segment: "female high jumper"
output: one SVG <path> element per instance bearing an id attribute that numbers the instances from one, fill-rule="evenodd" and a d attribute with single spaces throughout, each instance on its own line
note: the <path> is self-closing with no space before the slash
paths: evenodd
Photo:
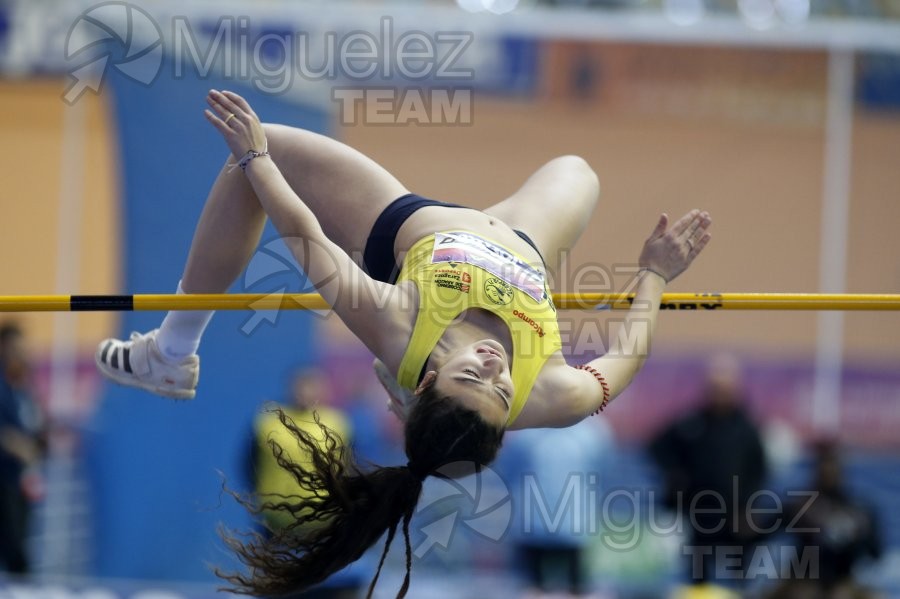
<path id="1" fill-rule="evenodd" d="M 564 359 L 558 323 L 547 280 L 582 233 L 599 197 L 598 179 L 584 159 L 564 155 L 544 165 L 513 195 L 483 211 L 415 196 L 375 161 L 332 139 L 294 128 L 262 124 L 247 102 L 236 93 L 209 91 L 205 116 L 223 137 L 233 154 L 214 183 L 198 225 L 178 291 L 182 293 L 225 293 L 255 252 L 267 215 L 318 292 L 376 358 L 376 368 L 405 424 L 406 465 L 363 470 L 345 456 L 339 441 L 327 432 L 325 444 L 281 418 L 312 457 L 302 468 L 273 446 L 282 467 L 291 471 L 306 491 L 303 497 L 268 498 L 265 507 L 291 513 L 295 523 L 269 536 L 226 540 L 250 570 L 248 574 L 223 574 L 236 591 L 267 596 L 296 592 L 318 583 L 358 558 L 387 531 L 387 541 L 370 594 L 398 525 L 406 542 L 407 568 L 400 596 L 408 589 L 411 558 L 408 527 L 427 475 L 460 476 L 472 469 L 446 470 L 449 464 L 488 465 L 495 457 L 506 429 L 570 426 L 601 409 L 627 386 L 645 361 L 665 285 L 685 270 L 709 242 L 710 214 L 694 209 L 671 225 L 663 213 L 641 251 L 633 304 L 622 326 L 644 326 L 633 348 L 614 340 L 605 356 L 571 368 Z M 212 312 L 172 311 L 158 329 L 123 340 L 107 339 L 98 346 L 96 361 L 101 372 L 113 381 L 179 399 L 194 398 L 199 372 L 197 349 Z"/>

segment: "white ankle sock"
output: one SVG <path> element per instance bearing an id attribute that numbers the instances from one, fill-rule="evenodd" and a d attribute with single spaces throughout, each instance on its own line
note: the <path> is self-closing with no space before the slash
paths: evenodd
<path id="1" fill-rule="evenodd" d="M 164 358 L 176 362 L 188 356 L 196 353 L 203 333 L 215 311 L 169 311 L 159 329 L 156 339 L 157 344 Z M 177 290 L 178 294 L 185 294 L 180 281 Z"/>

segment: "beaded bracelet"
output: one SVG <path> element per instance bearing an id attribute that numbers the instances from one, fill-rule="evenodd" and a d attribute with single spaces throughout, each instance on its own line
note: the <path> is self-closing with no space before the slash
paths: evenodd
<path id="1" fill-rule="evenodd" d="M 241 169 L 245 171 L 247 166 L 249 162 L 256 158 L 269 155 L 269 152 L 266 150 L 259 152 L 254 150 L 250 150 L 239 160 L 238 165 Z"/>
<path id="2" fill-rule="evenodd" d="M 599 408 L 591 414 L 593 415 L 598 414 L 604 410 L 610 399 L 610 392 L 609 387 L 602 374 L 597 370 L 586 364 L 581 364 L 574 367 L 574 368 L 586 371 L 592 374 L 601 385 L 603 390 L 603 400 Z"/>

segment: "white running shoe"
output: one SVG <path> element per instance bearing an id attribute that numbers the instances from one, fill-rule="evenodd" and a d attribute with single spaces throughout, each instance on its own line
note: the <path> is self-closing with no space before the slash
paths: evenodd
<path id="1" fill-rule="evenodd" d="M 177 363 L 172 363 L 164 359 L 156 343 L 157 328 L 145 334 L 132 333 L 130 340 L 106 339 L 99 344 L 95 356 L 95 362 L 100 372 L 109 379 L 122 385 L 144 389 L 166 397 L 185 400 L 194 398 L 199 376 L 199 357 L 195 355 L 188 356 Z"/>

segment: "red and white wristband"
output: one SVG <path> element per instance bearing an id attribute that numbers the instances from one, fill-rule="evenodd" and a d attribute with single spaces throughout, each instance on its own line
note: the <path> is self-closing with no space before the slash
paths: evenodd
<path id="1" fill-rule="evenodd" d="M 610 392 L 608 384 L 602 374 L 594 368 L 586 364 L 575 365 L 574 368 L 584 370 L 593 375 L 596 380 L 600 383 L 603 391 L 603 401 L 597 410 L 592 413 L 592 415 L 598 414 L 604 410 L 610 399 Z"/>

